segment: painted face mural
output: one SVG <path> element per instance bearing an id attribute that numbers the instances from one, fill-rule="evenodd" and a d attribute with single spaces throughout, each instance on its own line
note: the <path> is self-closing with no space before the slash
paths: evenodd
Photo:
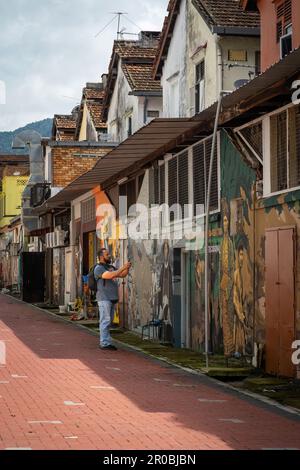
<path id="1" fill-rule="evenodd" d="M 159 284 L 160 291 L 159 294 L 159 318 L 165 321 L 167 325 L 173 326 L 172 315 L 172 305 L 171 307 L 172 299 L 172 273 L 170 263 L 170 249 L 169 245 L 167 241 L 165 241 L 162 248 L 163 256 L 163 263 L 161 268 Z"/>
<path id="2" fill-rule="evenodd" d="M 244 307 L 244 297 L 243 280 L 242 271 L 244 260 L 244 250 L 242 244 L 238 250 L 238 254 L 237 267 L 234 273 L 234 287 L 233 298 L 235 315 L 234 316 L 234 336 L 233 334 L 234 350 L 235 354 L 245 354 L 246 338 L 246 333 L 245 331 L 246 327 L 245 323 L 246 319 Z"/>
<path id="3" fill-rule="evenodd" d="M 234 267 L 234 250 L 233 243 L 229 235 L 229 212 L 225 210 L 223 217 L 223 238 L 220 249 L 220 305 L 222 317 L 223 338 L 224 346 L 224 354 L 227 356 L 233 355 L 234 351 L 233 324 L 233 289 Z"/>

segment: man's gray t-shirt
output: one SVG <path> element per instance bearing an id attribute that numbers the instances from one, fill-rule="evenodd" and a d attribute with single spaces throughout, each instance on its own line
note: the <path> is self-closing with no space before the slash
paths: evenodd
<path id="1" fill-rule="evenodd" d="M 107 301 L 118 302 L 118 281 L 115 279 L 102 279 L 103 274 L 108 271 L 114 271 L 116 270 L 114 266 L 106 264 L 98 264 L 94 270 L 94 275 L 97 282 L 97 292 L 96 297 L 97 301 Z"/>

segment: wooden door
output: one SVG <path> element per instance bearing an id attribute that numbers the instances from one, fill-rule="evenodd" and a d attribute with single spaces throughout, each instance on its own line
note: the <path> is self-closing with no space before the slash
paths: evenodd
<path id="1" fill-rule="evenodd" d="M 280 229 L 271 229 L 266 232 L 266 277 L 265 281 L 266 289 L 266 371 L 271 374 L 289 377 L 295 376 L 295 368 L 291 361 L 292 351 L 291 347 L 295 337 L 295 281 L 294 277 L 295 255 L 295 243 L 294 238 L 295 230 L 292 228 L 284 228 Z"/>

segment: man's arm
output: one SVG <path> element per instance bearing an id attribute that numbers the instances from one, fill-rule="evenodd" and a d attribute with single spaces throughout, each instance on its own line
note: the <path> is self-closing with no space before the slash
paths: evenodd
<path id="1" fill-rule="evenodd" d="M 129 272 L 129 268 L 124 268 L 124 270 L 122 271 L 118 277 L 120 278 L 124 278 L 128 276 Z"/>
<path id="2" fill-rule="evenodd" d="M 106 271 L 101 275 L 102 279 L 110 280 L 118 278 L 123 278 L 127 276 L 130 268 L 131 267 L 131 263 L 127 263 L 119 269 L 115 271 Z"/>

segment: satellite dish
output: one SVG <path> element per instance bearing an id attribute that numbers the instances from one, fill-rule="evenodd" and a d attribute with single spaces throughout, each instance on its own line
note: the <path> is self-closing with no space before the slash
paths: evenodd
<path id="1" fill-rule="evenodd" d="M 236 80 L 234 83 L 234 87 L 237 89 L 245 85 L 249 82 L 249 79 L 238 79 L 240 80 Z"/>

